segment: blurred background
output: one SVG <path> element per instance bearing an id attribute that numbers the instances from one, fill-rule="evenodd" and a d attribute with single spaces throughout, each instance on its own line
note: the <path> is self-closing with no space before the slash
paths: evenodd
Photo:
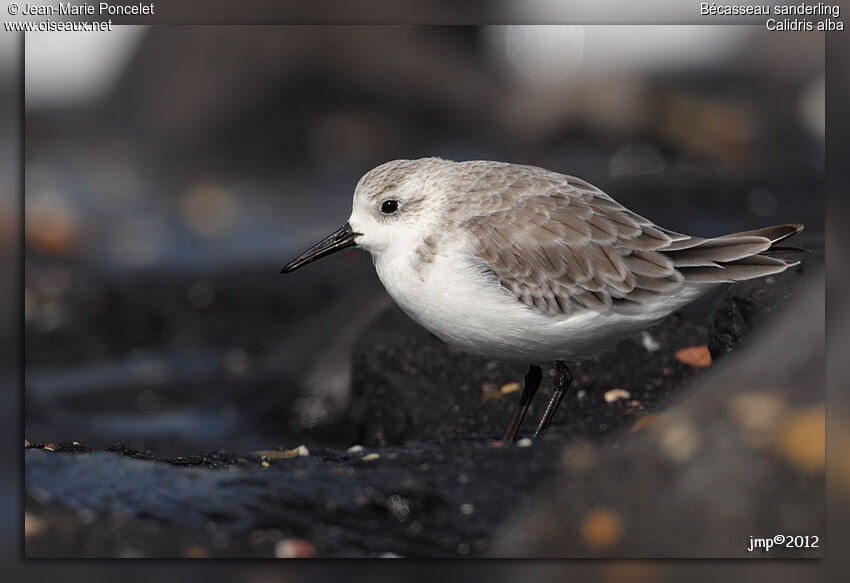
<path id="1" fill-rule="evenodd" d="M 758 26 L 552 26 L 454 27 L 360 26 L 310 27 L 122 27 L 107 35 L 43 34 L 26 37 L 26 289 L 27 436 L 32 441 L 79 440 L 98 447 L 119 441 L 135 446 L 184 451 L 187 442 L 196 448 L 251 446 L 332 423 L 347 405 L 348 375 L 344 350 L 317 356 L 316 346 L 332 327 L 360 326 L 387 303 L 364 254 L 353 252 L 334 258 L 335 277 L 319 279 L 312 269 L 285 278 L 278 275 L 279 265 L 346 220 L 354 185 L 366 170 L 389 159 L 437 156 L 455 159 L 490 159 L 537 165 L 583 177 L 666 228 L 708 236 L 794 220 L 815 233 L 823 228 L 824 44 L 819 34 L 773 35 Z M 332 430 L 313 437 L 338 439 Z"/>
<path id="2" fill-rule="evenodd" d="M 284 263 L 346 220 L 356 180 L 373 166 L 392 159 L 438 156 L 459 160 L 488 159 L 538 165 L 589 180 L 632 209 L 673 230 L 707 236 L 787 222 L 805 223 L 808 246 L 822 252 L 824 220 L 825 54 L 822 34 L 771 33 L 762 26 L 523 26 L 382 26 L 118 27 L 109 35 L 29 34 L 25 42 L 24 287 L 25 436 L 30 444 L 101 449 L 116 443 L 169 457 L 221 450 L 244 452 L 282 445 L 343 448 L 370 440 L 368 416 L 352 397 L 352 350 L 363 332 L 390 304 L 365 253 L 347 251 L 285 278 L 277 273 Z M 29 537 L 45 531 L 44 515 L 30 517 Z M 384 437 L 374 443 L 393 446 L 417 441 Z"/>

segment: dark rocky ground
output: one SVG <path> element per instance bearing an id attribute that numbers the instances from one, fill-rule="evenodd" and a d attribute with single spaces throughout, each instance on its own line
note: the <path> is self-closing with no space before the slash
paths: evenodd
<path id="1" fill-rule="evenodd" d="M 712 410 L 731 398 L 728 390 L 712 397 L 711 391 L 690 389 L 703 376 L 701 368 L 679 361 L 677 350 L 709 344 L 712 354 L 723 355 L 773 310 L 787 304 L 820 261 L 819 251 L 791 272 L 759 282 L 730 286 L 707 315 L 707 305 L 691 314 L 675 314 L 640 336 L 620 342 L 613 350 L 573 367 L 575 382 L 549 434 L 526 447 L 506 445 L 499 440 L 519 393 L 510 385 L 521 379 L 525 368 L 477 359 L 452 350 L 391 307 L 356 334 L 351 373 L 352 391 L 342 406 L 320 424 L 280 424 L 294 402 L 311 397 L 274 389 L 274 368 L 257 355 L 234 378 L 223 355 L 195 364 L 196 376 L 161 373 L 137 380 L 139 399 L 109 399 L 113 375 L 127 376 L 107 368 L 80 378 L 51 375 L 29 379 L 30 394 L 55 405 L 37 408 L 27 429 L 30 442 L 26 452 L 27 556 L 272 556 L 276 555 L 373 556 L 588 555 L 600 551 L 575 534 L 559 532 L 536 543 L 546 524 L 568 527 L 596 505 L 600 496 L 639 497 L 661 522 L 675 518 L 670 512 L 698 512 L 693 508 L 675 508 L 660 498 L 659 481 L 680 494 L 667 460 L 657 461 L 658 444 L 649 451 L 635 450 L 648 439 L 628 428 L 657 426 L 655 412 L 668 410 L 670 402 L 689 409 L 697 426 L 722 417 Z M 695 536 L 658 547 L 650 540 L 623 546 L 625 554 L 650 555 L 659 547 L 671 555 L 739 553 L 740 545 L 730 539 L 722 552 Z M 765 470 L 750 475 L 753 488 L 772 489 L 774 496 L 819 499 L 819 492 L 792 471 L 779 482 L 768 481 Z M 163 416 L 185 421 L 187 433 L 209 425 L 217 431 L 188 438 L 177 429 L 163 436 Z M 702 472 L 718 488 L 732 458 L 713 458 Z M 113 290 L 115 303 L 148 301 L 151 312 L 168 310 L 150 293 L 123 296 Z M 544 387 L 525 421 L 530 432 L 545 403 L 551 381 L 544 379 Z M 202 453 L 203 442 L 223 439 L 232 430 L 234 445 L 225 451 Z M 126 431 L 126 445 L 102 443 L 107 426 Z M 690 439 L 687 426 L 672 429 L 672 452 Z M 795 511 L 822 525 L 820 509 L 805 505 Z M 627 390 L 630 397 L 607 403 L 604 394 L 615 387 Z M 556 504 L 557 521 L 545 520 L 547 499 Z M 44 441 L 51 429 L 76 443 Z M 236 427 L 212 423 L 228 410 Z M 632 508 L 620 510 L 623 522 L 641 514 Z M 243 387 L 243 397 L 227 401 L 237 384 Z M 215 285 L 219 299 L 228 296 L 222 280 Z M 310 455 L 296 455 L 294 448 L 306 442 Z M 602 513 L 600 537 L 612 528 Z M 121 326 L 120 321 L 95 319 L 100 325 Z M 578 472 L 564 482 L 563 467 Z M 725 358 L 709 367 L 724 372 Z M 726 533 L 735 532 L 735 520 L 728 519 Z M 360 443 L 364 448 L 346 452 L 346 446 Z M 680 505 L 699 499 L 686 495 Z M 702 512 L 723 511 L 708 505 Z M 817 385 L 806 396 L 817 397 Z M 568 546 L 552 548 L 561 539 Z M 817 248 L 817 235 L 808 241 Z"/>

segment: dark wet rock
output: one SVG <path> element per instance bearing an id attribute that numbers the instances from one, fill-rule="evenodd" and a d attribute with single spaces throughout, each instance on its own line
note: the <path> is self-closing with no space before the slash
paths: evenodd
<path id="1" fill-rule="evenodd" d="M 814 279 L 772 323 L 754 332 L 752 340 L 718 363 L 689 394 L 689 398 L 610 441 L 584 444 L 580 450 L 569 444 L 562 454 L 562 474 L 537 495 L 537 500 L 524 514 L 518 514 L 489 552 L 494 556 L 553 557 L 823 557 L 825 544 L 825 400 L 823 279 Z M 750 539 L 789 535 L 818 538 L 818 547 L 796 547 L 792 540 L 749 553 Z"/>
<path id="2" fill-rule="evenodd" d="M 502 437 L 517 401 L 527 366 L 503 363 L 465 354 L 449 346 L 419 326 L 394 307 L 379 317 L 358 340 L 353 357 L 352 386 L 352 418 L 361 428 L 360 442 L 372 445 L 402 444 L 469 434 Z M 644 346 L 641 333 L 624 341 L 594 359 L 570 365 L 574 381 L 554 420 L 554 431 L 572 435 L 597 435 L 615 428 L 632 419 L 640 409 L 652 409 L 682 387 L 695 370 L 676 360 L 674 354 L 679 348 L 705 344 L 705 330 L 694 321 L 680 314 L 675 314 L 647 331 L 651 351 Z M 552 390 L 553 369 L 544 369 L 544 381 L 525 419 L 524 432 L 532 432 Z M 630 398 L 607 404 L 603 395 L 614 387 L 629 391 Z M 511 386 L 515 391 L 503 395 L 504 387 Z"/>
<path id="3" fill-rule="evenodd" d="M 31 511 L 40 516 L 44 508 L 65 508 L 93 519 L 121 515 L 132 521 L 143 520 L 243 540 L 258 531 L 276 529 L 278 539 L 293 535 L 309 541 L 325 556 L 377 556 L 389 552 L 404 556 L 474 556 L 485 551 L 498 524 L 527 501 L 535 485 L 552 476 L 558 465 L 552 462 L 563 440 L 552 438 L 527 448 L 509 447 L 483 439 L 459 439 L 407 448 L 368 449 L 356 452 L 318 450 L 305 457 L 275 460 L 250 454 L 227 456 L 222 453 L 178 459 L 137 459 L 131 450 L 69 454 L 32 449 L 26 450 L 27 486 Z M 56 556 L 64 551 L 48 544 L 48 538 L 28 541 L 27 556 Z M 247 554 L 256 556 L 270 553 L 268 546 L 260 546 Z M 180 546 L 165 556 L 179 556 Z M 523 472 L 514 471 L 521 464 Z"/>
<path id="4" fill-rule="evenodd" d="M 705 331 L 690 318 L 676 313 L 649 331 L 648 342 L 640 336 L 620 342 L 612 351 L 574 366 L 575 383 L 547 436 L 525 447 L 498 442 L 519 392 L 501 393 L 500 387 L 521 380 L 524 368 L 492 363 L 455 352 L 394 309 L 385 313 L 359 337 L 353 373 L 355 391 L 349 416 L 340 421 L 357 428 L 365 449 L 310 447 L 309 455 L 293 455 L 283 449 L 260 451 L 241 450 L 167 456 L 118 444 L 97 452 L 79 444 L 32 444 L 25 453 L 28 512 L 50 524 L 58 513 L 70 511 L 75 520 L 27 540 L 27 556 L 117 555 L 129 548 L 141 555 L 272 556 L 277 541 L 292 537 L 306 541 L 322 556 L 479 556 L 485 554 L 595 554 L 576 534 L 557 530 L 582 524 L 591 510 L 601 508 L 584 530 L 603 540 L 618 539 L 644 511 L 675 526 L 676 517 L 693 515 L 689 490 L 718 492 L 726 502 L 712 501 L 705 509 L 731 507 L 718 529 L 744 523 L 817 533 L 800 513 L 785 513 L 782 521 L 757 523 L 764 511 L 735 523 L 737 486 L 752 494 L 767 477 L 793 484 L 773 501 L 787 505 L 781 495 L 805 496 L 813 491 L 810 477 L 772 471 L 762 452 L 744 449 L 736 459 L 728 449 L 732 429 L 723 423 L 722 404 L 705 389 L 697 397 L 686 388 L 704 375 L 675 358 L 677 349 L 704 344 Z M 677 542 L 648 524 L 634 528 L 646 546 L 623 546 L 637 554 L 657 554 L 657 543 L 673 554 L 695 548 L 699 533 L 694 531 Z M 569 508 L 525 511 L 555 494 L 539 495 L 539 486 L 557 481 L 556 491 L 569 492 Z M 678 467 L 706 451 L 710 455 L 695 475 L 677 478 Z M 157 528 L 180 534 L 170 551 L 154 541 Z M 545 387 L 525 425 L 528 433 L 544 405 L 549 387 Z M 508 520 L 519 525 L 493 549 L 492 544 Z M 782 393 L 784 412 L 799 406 L 795 392 Z M 630 398 L 607 401 L 604 395 L 615 388 L 628 390 Z M 678 393 L 685 404 L 668 411 L 664 409 Z M 702 433 L 703 423 L 721 434 L 715 438 Z M 689 413 L 683 422 L 675 414 L 684 406 Z M 627 446 L 655 449 L 634 451 L 624 457 Z M 576 475 L 562 476 L 565 462 Z M 629 506 L 617 506 L 616 500 L 633 500 Z M 459 387 L 447 395 L 444 386 Z M 676 511 L 665 509 L 670 498 Z M 546 516 L 559 516 L 555 526 Z M 609 514 L 603 501 L 617 510 Z"/>
<path id="5" fill-rule="evenodd" d="M 233 449 L 258 448 L 293 438 L 321 443 L 352 439 L 349 426 L 304 423 L 297 404 L 328 385 L 310 378 L 317 369 L 331 377 L 338 376 L 347 391 L 350 343 L 358 331 L 384 297 L 365 253 L 353 252 L 332 257 L 298 273 L 297 285 L 278 274 L 279 267 L 244 268 L 214 273 L 180 273 L 154 270 L 121 276 L 30 258 L 27 263 L 29 293 L 35 298 L 32 313 L 39 314 L 39 297 L 54 294 L 53 304 L 67 316 L 59 328 L 44 329 L 35 315 L 26 322 L 26 377 L 28 438 L 46 443 L 66 435 L 97 449 L 119 441 L 136 448 L 177 455 L 229 445 Z M 203 305 L 194 304 L 192 292 L 202 285 L 209 293 Z M 52 290 L 60 273 L 64 284 L 61 293 Z M 355 307 L 362 318 L 350 317 Z"/>

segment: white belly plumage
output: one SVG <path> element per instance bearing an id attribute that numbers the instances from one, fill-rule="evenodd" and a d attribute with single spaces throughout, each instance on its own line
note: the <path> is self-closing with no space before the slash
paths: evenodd
<path id="1" fill-rule="evenodd" d="M 707 287 L 685 287 L 677 296 L 666 297 L 641 315 L 630 316 L 613 313 L 603 314 L 588 310 L 561 317 L 551 317 L 538 313 L 519 302 L 503 287 L 485 276 L 469 255 L 458 250 L 449 254 L 437 255 L 431 263 L 420 266 L 401 257 L 375 262 L 378 276 L 393 299 L 410 317 L 444 341 L 465 351 L 495 359 L 531 363 L 542 363 L 555 360 L 574 361 L 587 357 L 613 344 L 618 339 L 653 323 L 703 293 Z"/>

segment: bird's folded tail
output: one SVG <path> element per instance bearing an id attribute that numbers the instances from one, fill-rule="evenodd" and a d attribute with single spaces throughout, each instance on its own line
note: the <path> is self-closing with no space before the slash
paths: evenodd
<path id="1" fill-rule="evenodd" d="M 796 264 L 800 261 L 788 261 L 767 255 L 779 253 L 807 251 L 796 247 L 780 246 L 775 244 L 803 231 L 803 224 L 785 224 L 705 239 L 688 237 L 676 240 L 667 247 L 658 251 L 672 260 L 674 266 L 684 277 L 686 283 L 726 283 L 751 279 L 779 273 Z"/>

